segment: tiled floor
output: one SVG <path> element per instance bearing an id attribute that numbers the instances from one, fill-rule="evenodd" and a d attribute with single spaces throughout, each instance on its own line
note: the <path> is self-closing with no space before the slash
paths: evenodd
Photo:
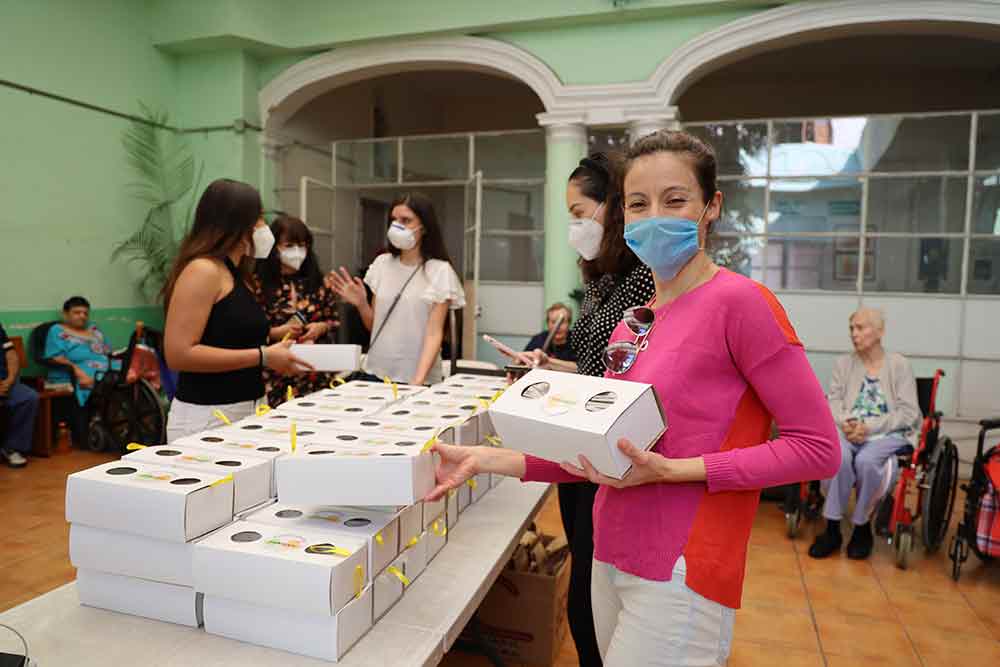
<path id="1" fill-rule="evenodd" d="M 929 556 L 919 549 L 913 555 L 911 568 L 904 572 L 894 567 L 891 549 L 881 541 L 870 562 L 853 562 L 842 556 L 822 561 L 811 560 L 805 553 L 819 524 L 807 527 L 795 542 L 784 537 L 784 516 L 774 504 L 764 503 L 758 513 L 749 550 L 743 609 L 737 613 L 731 667 L 781 664 L 787 666 L 923 665 L 1000 664 L 1000 563 L 986 568 L 972 558 L 964 569 L 960 584 L 950 579 L 950 562 L 944 552 Z M 111 457 L 81 452 L 32 461 L 24 471 L 0 467 L 0 562 L 0 610 L 7 609 L 69 581 L 75 576 L 67 555 L 68 528 L 63 519 L 65 475 L 101 462 Z M 554 495 L 537 519 L 540 529 L 551 534 L 561 531 Z M 449 667 L 489 664 L 484 658 L 454 653 L 443 662 Z M 556 664 L 562 667 L 577 664 L 572 642 L 568 638 Z"/>

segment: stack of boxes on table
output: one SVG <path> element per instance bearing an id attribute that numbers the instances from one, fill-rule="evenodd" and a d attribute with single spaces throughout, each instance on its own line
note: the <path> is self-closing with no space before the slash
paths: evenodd
<path id="1" fill-rule="evenodd" d="M 406 588 L 444 547 L 460 513 L 490 490 L 492 480 L 485 474 L 433 504 L 422 500 L 434 485 L 434 455 L 427 449 L 432 441 L 466 444 L 495 440 L 485 412 L 505 384 L 501 379 L 461 374 L 429 388 L 355 381 L 292 400 L 273 410 L 160 446 L 137 447 L 123 459 L 69 475 L 65 511 L 70 525 L 70 558 L 78 570 L 77 587 L 82 604 L 197 627 L 220 636 L 336 661 L 402 597 Z"/>

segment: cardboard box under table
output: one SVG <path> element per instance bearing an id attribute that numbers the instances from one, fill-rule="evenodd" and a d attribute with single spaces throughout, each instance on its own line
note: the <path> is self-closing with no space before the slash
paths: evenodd
<path id="1" fill-rule="evenodd" d="M 136 460 L 123 460 L 104 464 L 68 475 L 66 491 L 66 520 L 72 524 L 79 524 L 111 531 L 122 532 L 180 544 L 188 542 L 229 523 L 233 517 L 234 488 L 230 476 L 166 466 L 152 465 Z"/>
<path id="2" fill-rule="evenodd" d="M 400 549 L 399 526 L 401 521 L 397 512 L 382 512 L 364 508 L 324 506 L 298 506 L 280 502 L 262 509 L 247 517 L 251 521 L 266 523 L 294 533 L 297 529 L 327 532 L 335 537 L 340 534 L 367 540 L 369 557 L 368 570 L 372 576 L 384 570 L 398 556 Z"/>
<path id="3" fill-rule="evenodd" d="M 666 429 L 664 413 L 652 385 L 534 369 L 514 383 L 490 406 L 489 415 L 493 425 L 505 446 L 551 461 L 577 461 L 578 454 L 586 455 L 598 471 L 615 478 L 621 479 L 630 469 L 630 460 L 616 447 L 619 438 L 626 438 L 642 450 L 654 445 Z"/>
<path id="4" fill-rule="evenodd" d="M 195 588 L 205 594 L 204 615 L 206 632 L 328 660 L 338 660 L 371 626 L 373 613 L 371 588 L 369 583 L 367 543 L 364 539 L 339 534 L 334 540 L 328 532 L 298 529 L 286 531 L 277 526 L 251 521 L 239 521 L 200 542 L 195 548 L 194 561 Z"/>
<path id="5" fill-rule="evenodd" d="M 567 602 L 569 582 L 569 562 L 565 559 L 553 575 L 549 575 L 505 569 L 486 596 L 476 615 L 482 637 L 504 657 L 516 662 L 536 665 L 550 665 L 555 662 L 565 639 Z"/>
<path id="6" fill-rule="evenodd" d="M 360 435 L 349 441 L 334 441 L 323 444 L 300 444 L 295 453 L 277 460 L 278 497 L 284 502 L 307 505 L 404 506 L 420 502 L 435 486 L 434 457 L 430 451 L 422 451 L 420 444 L 401 446 L 394 444 L 365 446 L 363 439 L 367 436 Z"/>
<path id="7" fill-rule="evenodd" d="M 139 461 L 152 465 L 161 463 L 192 471 L 232 474 L 234 482 L 234 512 L 242 512 L 263 502 L 272 496 L 272 462 L 266 459 L 254 456 L 243 456 L 231 453 L 218 453 L 202 448 L 183 447 L 175 445 L 161 445 L 141 448 L 122 458 L 122 462 Z"/>

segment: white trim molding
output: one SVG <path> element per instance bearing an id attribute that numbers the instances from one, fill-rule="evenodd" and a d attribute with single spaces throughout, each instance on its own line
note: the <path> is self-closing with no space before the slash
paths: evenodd
<path id="1" fill-rule="evenodd" d="M 665 105 L 674 104 L 690 85 L 709 72 L 735 61 L 777 48 L 853 34 L 862 26 L 889 23 L 907 23 L 909 30 L 921 30 L 921 24 L 940 22 L 1000 26 L 1000 2 L 985 0 L 864 0 L 823 0 L 791 4 L 737 20 L 702 34 L 686 43 L 670 55 L 654 72 L 649 82 L 655 89 L 655 97 Z"/>
<path id="2" fill-rule="evenodd" d="M 791 4 L 733 21 L 690 40 L 669 55 L 646 81 L 597 85 L 565 85 L 546 63 L 516 46 L 494 39 L 467 36 L 441 37 L 395 42 L 381 42 L 335 49 L 295 64 L 266 85 L 259 94 L 260 116 L 267 131 L 276 131 L 299 109 L 314 98 L 339 87 L 373 77 L 400 72 L 439 69 L 479 71 L 523 82 L 537 94 L 545 110 L 537 116 L 540 125 L 627 126 L 636 137 L 648 128 L 674 127 L 680 122 L 676 101 L 690 85 L 711 71 L 753 55 L 777 48 L 853 34 L 886 23 L 906 24 L 906 30 L 934 30 L 933 23 L 961 23 L 1000 27 L 1000 2 L 985 0 L 818 0 Z"/>

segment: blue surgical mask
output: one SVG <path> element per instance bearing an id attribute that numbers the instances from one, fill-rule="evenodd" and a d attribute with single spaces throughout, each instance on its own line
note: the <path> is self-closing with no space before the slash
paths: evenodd
<path id="1" fill-rule="evenodd" d="M 679 218 L 657 217 L 648 218 L 634 222 L 625 225 L 624 236 L 627 245 L 643 263 L 647 265 L 660 279 L 665 281 L 673 279 L 699 250 L 699 225 L 708 208 L 707 203 L 697 221 Z"/>

